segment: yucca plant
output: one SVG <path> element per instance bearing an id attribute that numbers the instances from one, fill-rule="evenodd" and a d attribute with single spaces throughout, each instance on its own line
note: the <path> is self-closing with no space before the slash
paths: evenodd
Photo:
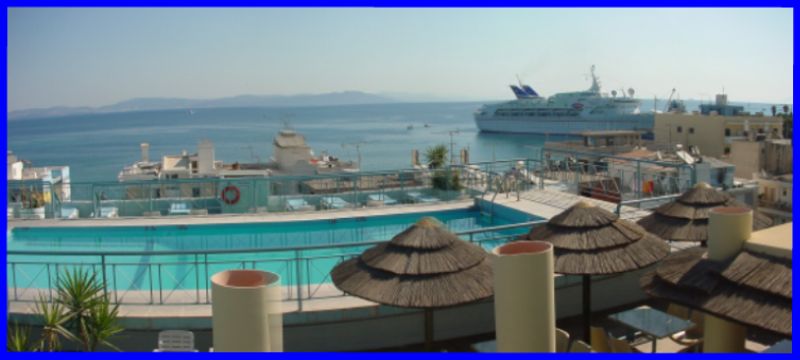
<path id="1" fill-rule="evenodd" d="M 88 346 L 88 351 L 96 351 L 98 346 L 105 346 L 118 351 L 120 351 L 116 346 L 109 342 L 109 339 L 123 331 L 123 328 L 117 324 L 118 310 L 119 304 L 112 305 L 107 297 L 104 296 L 100 301 L 95 304 L 89 311 L 89 315 L 85 333 Z"/>
<path id="2" fill-rule="evenodd" d="M 57 290 L 58 295 L 57 302 L 63 306 L 70 315 L 65 327 L 73 334 L 75 339 L 80 343 L 85 351 L 92 351 L 97 348 L 98 342 L 107 343 L 107 339 L 122 330 L 117 331 L 116 324 L 117 307 L 110 308 L 110 302 L 105 295 L 103 286 L 97 279 L 96 274 L 91 273 L 87 270 L 75 269 L 68 272 L 58 281 Z"/>
<path id="3" fill-rule="evenodd" d="M 7 336 L 7 352 L 25 352 L 36 351 L 37 349 L 31 340 L 29 327 L 25 327 L 15 323 L 14 324 L 8 323 Z"/>
<path id="4" fill-rule="evenodd" d="M 36 304 L 36 310 L 42 317 L 42 332 L 39 344 L 39 349 L 43 351 L 57 351 L 61 349 L 61 339 L 62 337 L 68 340 L 76 340 L 74 336 L 70 331 L 66 329 L 65 325 L 73 315 L 68 313 L 60 302 L 49 302 L 45 297 L 40 297 Z"/>

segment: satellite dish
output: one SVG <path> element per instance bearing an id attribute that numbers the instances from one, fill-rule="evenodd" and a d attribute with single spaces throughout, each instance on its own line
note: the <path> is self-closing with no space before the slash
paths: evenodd
<path id="1" fill-rule="evenodd" d="M 617 93 L 617 92 L 616 90 L 612 90 L 611 93 L 612 97 L 616 97 Z"/>
<path id="2" fill-rule="evenodd" d="M 629 88 L 628 91 L 629 96 L 632 97 L 633 97 L 635 92 L 633 88 Z"/>

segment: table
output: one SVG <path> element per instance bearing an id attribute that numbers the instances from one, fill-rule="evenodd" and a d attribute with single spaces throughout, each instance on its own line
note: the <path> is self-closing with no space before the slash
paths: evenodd
<path id="1" fill-rule="evenodd" d="M 783 340 L 779 342 L 762 351 L 762 353 L 791 353 L 792 351 L 792 341 L 790 340 Z"/>
<path id="2" fill-rule="evenodd" d="M 646 336 L 652 339 L 652 352 L 656 353 L 656 341 L 660 339 L 688 329 L 696 325 L 691 321 L 674 316 L 648 306 L 642 306 L 610 315 L 609 318 L 641 332 Z"/>

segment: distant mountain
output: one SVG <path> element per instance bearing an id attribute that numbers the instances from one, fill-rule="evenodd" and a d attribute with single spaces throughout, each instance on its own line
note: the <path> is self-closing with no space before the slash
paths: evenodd
<path id="1" fill-rule="evenodd" d="M 111 105 L 94 108 L 90 107 L 56 107 L 31 109 L 12 111 L 8 113 L 8 120 L 18 120 L 22 119 L 84 114 L 155 110 L 186 109 L 232 107 L 320 106 L 392 103 L 397 101 L 389 97 L 356 91 L 347 91 L 319 94 L 281 95 L 244 95 L 215 99 L 152 98 L 138 98 L 124 101 Z"/>

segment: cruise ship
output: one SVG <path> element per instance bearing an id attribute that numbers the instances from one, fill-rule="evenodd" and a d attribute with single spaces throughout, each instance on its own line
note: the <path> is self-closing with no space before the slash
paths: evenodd
<path id="1" fill-rule="evenodd" d="M 647 132 L 652 130 L 654 117 L 653 113 L 640 113 L 640 101 L 634 97 L 633 88 L 618 93 L 615 89 L 609 94 L 601 93 L 600 82 L 591 66 L 592 86 L 585 91 L 558 93 L 548 98 L 542 97 L 528 85 L 510 86 L 516 96 L 516 100 L 495 104 L 487 104 L 478 109 L 474 115 L 477 127 L 483 132 L 552 134 L 574 134 L 586 131 L 607 130 L 636 130 Z"/>

